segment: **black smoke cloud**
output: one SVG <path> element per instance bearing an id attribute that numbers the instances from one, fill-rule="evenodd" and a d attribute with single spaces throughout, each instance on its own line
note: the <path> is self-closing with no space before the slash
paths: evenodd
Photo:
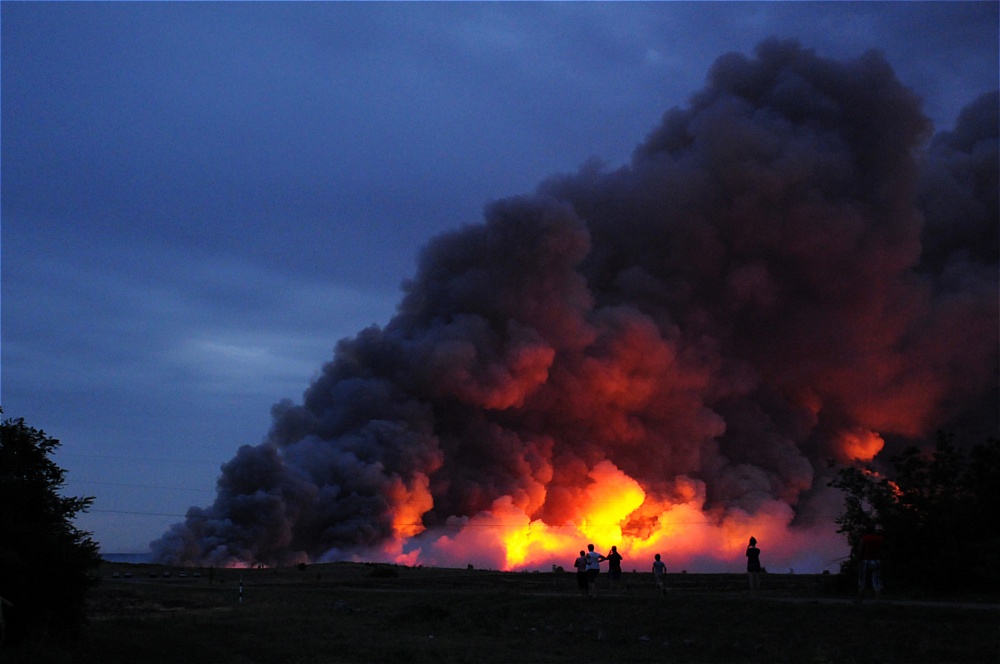
<path id="1" fill-rule="evenodd" d="M 811 521 L 828 459 L 848 460 L 860 454 L 850 441 L 920 440 L 938 427 L 979 417 L 984 431 L 998 431 L 995 403 L 998 357 L 998 97 L 994 92 L 969 105 L 953 131 L 934 136 L 917 98 L 877 52 L 846 62 L 823 59 L 794 42 L 768 41 L 751 57 L 731 53 L 718 59 L 687 107 L 669 110 L 626 166 L 613 171 L 589 162 L 577 173 L 544 181 L 534 194 L 489 204 L 483 221 L 430 240 L 392 321 L 342 341 L 299 405 L 284 401 L 273 408 L 273 426 L 262 444 L 243 447 L 223 468 L 214 505 L 192 509 L 152 546 L 160 561 L 173 563 L 296 562 L 359 552 L 488 511 L 503 497 L 527 515 L 554 526 L 578 522 L 595 467 L 608 460 L 659 500 L 681 500 L 693 481 L 703 487 L 706 515 L 737 509 L 751 514 L 773 500 L 789 505 L 798 524 Z"/>

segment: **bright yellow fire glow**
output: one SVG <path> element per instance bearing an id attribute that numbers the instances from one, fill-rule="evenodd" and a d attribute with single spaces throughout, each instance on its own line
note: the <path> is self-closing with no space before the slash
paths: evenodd
<path id="1" fill-rule="evenodd" d="M 522 524 L 515 524 L 513 515 L 507 514 L 501 532 L 501 541 L 506 553 L 505 560 L 507 568 L 517 568 L 529 561 L 564 556 L 566 551 L 578 547 L 581 536 L 591 542 L 618 542 L 622 540 L 622 525 L 632 513 L 643 504 L 645 493 L 638 483 L 609 462 L 604 460 L 589 473 L 592 481 L 588 491 L 588 505 L 584 512 L 585 516 L 579 526 L 552 527 L 540 520 L 528 521 L 525 517 Z"/>
<path id="2" fill-rule="evenodd" d="M 523 504 L 509 495 L 496 499 L 490 509 L 472 517 L 454 517 L 445 525 L 412 541 L 405 538 L 405 529 L 397 526 L 397 539 L 382 548 L 387 558 L 401 564 L 464 567 L 466 563 L 506 570 L 537 569 L 560 566 L 570 572 L 578 552 L 591 542 L 599 552 L 607 554 L 613 544 L 624 557 L 624 570 L 649 571 L 655 553 L 661 554 L 670 571 L 679 572 L 688 562 L 699 566 L 710 560 L 714 566 L 737 571 L 745 570 L 747 541 L 752 534 L 760 543 L 763 564 L 816 545 L 817 537 L 829 542 L 832 551 L 839 540 L 835 532 L 793 534 L 788 527 L 795 516 L 792 507 L 779 500 L 764 501 L 752 515 L 737 509 L 719 512 L 704 510 L 705 488 L 700 481 L 682 477 L 674 478 L 670 499 L 649 494 L 639 483 L 607 460 L 591 469 L 585 498 L 573 523 L 554 525 L 529 517 Z M 400 510 L 401 519 L 412 518 L 423 506 L 413 502 L 411 512 Z M 411 486 L 406 493 L 416 499 L 423 498 L 419 489 Z"/>
<path id="3" fill-rule="evenodd" d="M 645 499 L 645 493 L 637 482 L 608 461 L 602 461 L 590 473 L 590 477 L 593 482 L 588 491 L 590 503 L 579 529 L 588 539 L 597 542 L 619 542 L 622 538 L 622 524 L 628 516 L 642 505 Z"/>

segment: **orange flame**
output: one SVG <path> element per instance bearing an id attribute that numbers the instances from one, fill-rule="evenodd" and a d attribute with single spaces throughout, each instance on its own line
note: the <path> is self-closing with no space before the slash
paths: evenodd
<path id="1" fill-rule="evenodd" d="M 841 447 L 841 452 L 847 460 L 870 461 L 881 451 L 885 444 L 883 439 L 878 433 L 863 429 L 854 429 L 856 430 L 842 432 L 840 437 Z"/>
<path id="2" fill-rule="evenodd" d="M 639 483 L 609 461 L 601 461 L 590 472 L 586 498 L 575 523 L 555 525 L 530 517 L 523 502 L 506 495 L 496 500 L 488 510 L 471 517 L 453 517 L 446 527 L 411 538 L 404 527 L 397 528 L 398 537 L 383 548 L 385 558 L 401 564 L 463 567 L 467 564 L 500 570 L 544 569 L 557 565 L 570 570 L 579 550 L 591 543 L 604 554 L 615 544 L 625 559 L 624 568 L 647 572 L 657 552 L 674 572 L 690 565 L 697 571 L 743 571 L 745 564 L 745 548 L 751 534 L 759 540 L 764 564 L 792 567 L 789 561 L 806 559 L 806 570 L 818 571 L 838 557 L 839 550 L 846 546 L 833 529 L 793 531 L 788 528 L 795 515 L 790 505 L 776 499 L 765 503 L 752 515 L 740 510 L 713 512 L 704 510 L 705 488 L 700 481 L 682 477 L 675 478 L 675 490 L 670 499 L 650 494 Z M 420 507 L 412 503 L 396 514 L 408 520 Z"/>
<path id="3" fill-rule="evenodd" d="M 424 527 L 420 521 L 422 515 L 433 507 L 433 498 L 429 489 L 430 481 L 427 475 L 418 473 L 412 482 L 408 486 L 397 476 L 393 478 L 394 482 L 387 493 L 387 497 L 396 507 L 393 527 L 397 537 L 412 537 L 423 531 Z"/>

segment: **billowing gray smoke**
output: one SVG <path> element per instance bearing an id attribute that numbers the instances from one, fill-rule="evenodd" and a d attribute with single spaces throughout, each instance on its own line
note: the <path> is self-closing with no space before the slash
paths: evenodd
<path id="1" fill-rule="evenodd" d="M 356 552 L 491 510 L 500 497 L 553 527 L 577 521 L 597 465 L 607 461 L 639 483 L 647 495 L 670 501 L 694 482 L 703 487 L 706 515 L 737 509 L 751 515 L 765 503 L 781 500 L 796 513 L 795 524 L 809 524 L 828 459 L 870 458 L 886 442 L 920 440 L 939 427 L 979 425 L 978 431 L 997 433 L 998 301 L 998 95 L 990 94 L 967 108 L 954 131 L 933 137 L 919 101 L 877 52 L 846 62 L 826 60 L 792 42 L 762 43 L 753 58 L 732 54 L 720 57 L 687 108 L 670 110 L 624 168 L 608 170 L 595 163 L 543 183 L 534 194 L 491 204 L 484 221 L 430 240 L 393 320 L 343 341 L 299 405 L 284 401 L 273 409 L 274 425 L 261 445 L 243 447 L 223 468 L 214 505 L 196 509 L 152 545 L 160 560 L 173 563 L 298 562 Z"/>

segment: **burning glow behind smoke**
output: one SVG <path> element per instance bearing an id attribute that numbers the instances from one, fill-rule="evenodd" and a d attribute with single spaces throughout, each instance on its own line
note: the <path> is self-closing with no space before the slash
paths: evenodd
<path id="1" fill-rule="evenodd" d="M 846 553 L 833 523 L 841 498 L 826 488 L 826 461 L 872 460 L 891 439 L 910 443 L 956 421 L 995 433 L 998 326 L 997 94 L 971 104 L 954 131 L 934 138 L 917 101 L 876 53 L 843 63 L 821 59 L 794 43 L 765 42 L 753 57 L 723 55 L 687 109 L 672 109 L 635 152 L 631 165 L 610 172 L 596 164 L 543 183 L 535 194 L 489 205 L 485 221 L 432 239 L 392 321 L 343 341 L 299 405 L 283 402 L 274 408 L 274 425 L 261 445 L 244 447 L 223 468 L 214 505 L 195 509 L 152 546 L 162 562 L 272 564 L 352 558 L 418 564 L 518 569 L 570 564 L 588 541 L 604 552 L 616 544 L 630 567 L 646 570 L 658 551 L 672 569 L 740 570 L 747 538 L 757 536 L 767 567 L 817 571 Z"/>

